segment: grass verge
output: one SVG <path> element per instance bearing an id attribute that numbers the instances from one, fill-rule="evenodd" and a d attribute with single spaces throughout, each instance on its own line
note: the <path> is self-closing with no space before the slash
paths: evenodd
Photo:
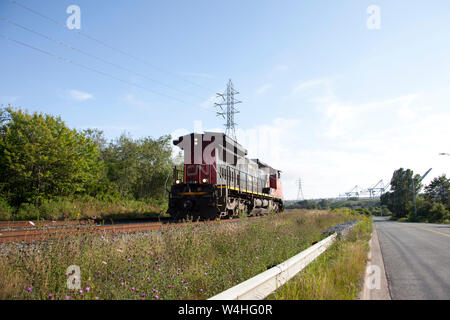
<path id="1" fill-rule="evenodd" d="M 369 242 L 372 231 L 372 219 L 364 217 L 349 233 L 344 239 L 337 240 L 333 245 L 300 273 L 274 293 L 268 297 L 268 299 L 283 300 L 351 300 L 356 299 L 360 291 L 367 262 L 367 258 L 369 247 Z"/>
<path id="2" fill-rule="evenodd" d="M 79 220 L 86 219 L 109 220 L 134 219 L 154 218 L 159 216 L 163 216 L 167 208 L 166 201 L 160 200 L 154 200 L 142 201 L 122 199 L 106 200 L 102 200 L 90 197 L 76 199 L 62 198 L 63 197 L 50 200 L 44 198 L 39 205 L 28 203 L 24 203 L 15 209 L 8 207 L 6 203 L 0 199 L 0 220 L 13 220 L 17 221 L 26 220 Z"/>
<path id="3" fill-rule="evenodd" d="M 163 231 L 134 234 L 94 236 L 87 229 L 79 236 L 68 239 L 51 239 L 47 241 L 30 245 L 16 244 L 0 247 L 0 299 L 206 299 L 264 271 L 269 267 L 280 263 L 307 248 L 314 242 L 323 239 L 321 231 L 332 225 L 360 218 L 351 214 L 321 211 L 311 213 L 304 210 L 295 210 L 259 219 L 242 219 L 234 223 L 222 223 L 171 228 Z M 67 268 L 72 265 L 79 265 L 81 286 L 78 290 L 67 289 Z"/>

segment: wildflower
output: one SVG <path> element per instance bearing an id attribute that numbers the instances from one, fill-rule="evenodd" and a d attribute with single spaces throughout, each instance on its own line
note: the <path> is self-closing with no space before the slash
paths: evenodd
<path id="1" fill-rule="evenodd" d="M 154 296 L 155 299 L 159 299 L 159 296 L 157 295 Z"/>
<path id="2" fill-rule="evenodd" d="M 107 263 L 108 262 L 102 261 L 102 264 L 106 265 Z"/>
<path id="3" fill-rule="evenodd" d="M 86 292 L 89 292 L 90 291 L 90 287 L 88 286 L 85 288 Z"/>
<path id="4" fill-rule="evenodd" d="M 32 287 L 31 286 L 27 288 L 27 291 L 30 292 L 32 291 Z"/>
<path id="5" fill-rule="evenodd" d="M 146 295 L 147 294 L 143 293 L 142 292 L 141 297 L 145 297 Z"/>
<path id="6" fill-rule="evenodd" d="M 81 288 L 79 291 L 79 294 L 83 294 L 83 290 Z"/>
<path id="7" fill-rule="evenodd" d="M 158 293 L 158 290 L 157 289 L 153 289 L 153 292 Z"/>
<path id="8" fill-rule="evenodd" d="M 69 300 L 73 297 L 69 296 L 66 296 L 65 299 L 67 300 Z"/>
<path id="9" fill-rule="evenodd" d="M 204 272 L 204 275 L 207 276 L 207 272 Z"/>
<path id="10" fill-rule="evenodd" d="M 49 293 L 48 298 L 52 298 L 53 296 L 54 295 L 50 294 Z"/>
<path id="11" fill-rule="evenodd" d="M 135 291 L 135 288 L 133 287 L 130 289 L 133 291 Z"/>
<path id="12" fill-rule="evenodd" d="M 147 281 L 150 281 L 150 277 L 147 277 Z"/>
<path id="13" fill-rule="evenodd" d="M 99 300 L 99 297 L 97 296 L 96 295 L 95 300 Z"/>
<path id="14" fill-rule="evenodd" d="M 124 282 L 121 282 L 121 286 L 124 286 Z"/>

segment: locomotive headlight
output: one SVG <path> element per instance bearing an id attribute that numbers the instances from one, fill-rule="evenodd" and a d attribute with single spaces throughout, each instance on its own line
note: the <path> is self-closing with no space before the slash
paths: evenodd
<path id="1" fill-rule="evenodd" d="M 175 180 L 177 181 L 174 183 L 179 184 L 181 183 L 181 180 L 177 179 L 179 180 Z"/>
<path id="2" fill-rule="evenodd" d="M 205 178 L 201 181 L 204 183 L 207 183 L 208 181 L 209 180 Z"/>

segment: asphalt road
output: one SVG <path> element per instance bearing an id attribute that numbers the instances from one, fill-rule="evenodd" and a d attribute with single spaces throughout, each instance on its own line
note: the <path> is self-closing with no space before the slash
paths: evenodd
<path id="1" fill-rule="evenodd" d="M 374 220 L 377 231 L 385 268 L 389 290 L 392 299 L 399 300 L 417 299 L 422 300 L 450 300 L 450 225 L 415 223 L 400 223 L 375 216 Z"/>

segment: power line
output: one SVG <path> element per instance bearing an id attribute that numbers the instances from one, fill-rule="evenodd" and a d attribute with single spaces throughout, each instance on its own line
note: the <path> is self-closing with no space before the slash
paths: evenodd
<path id="1" fill-rule="evenodd" d="M 160 93 L 148 88 L 132 82 L 128 81 L 98 70 L 88 66 L 86 66 L 75 61 L 56 55 L 50 52 L 36 47 L 16 39 L 7 36 L 0 33 L 0 37 L 10 41 L 40 52 L 64 62 L 69 63 L 75 65 L 79 67 L 115 80 L 125 83 L 129 85 L 134 86 L 152 93 L 187 105 L 188 103 L 184 101 L 166 94 Z"/>
<path id="2" fill-rule="evenodd" d="M 61 46 L 65 47 L 89 57 L 103 62 L 104 63 L 108 64 L 120 69 L 141 77 L 165 87 L 179 92 L 183 94 L 188 95 L 194 96 L 198 98 L 203 99 L 203 97 L 198 96 L 168 85 L 139 73 L 117 64 L 106 60 L 93 54 L 87 52 L 81 49 L 74 47 L 71 45 L 62 41 L 53 38 L 37 31 L 32 29 L 0 16 L 0 20 L 34 34 L 46 39 Z"/>
<path id="3" fill-rule="evenodd" d="M 174 73 L 170 71 L 165 70 L 150 63 L 143 59 L 126 52 L 120 49 L 110 45 L 83 32 L 75 29 L 74 31 L 78 34 L 109 49 L 113 50 L 140 62 L 160 72 L 165 73 L 182 80 L 207 91 L 214 92 L 214 90 L 212 90 L 189 80 Z M 51 22 L 65 29 L 66 29 L 66 26 L 58 21 L 41 13 L 18 2 L 14 0 L 10 0 L 11 3 L 34 14 Z"/>

